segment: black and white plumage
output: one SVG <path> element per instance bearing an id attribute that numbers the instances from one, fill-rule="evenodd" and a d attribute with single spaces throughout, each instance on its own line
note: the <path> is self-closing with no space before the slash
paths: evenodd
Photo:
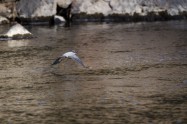
<path id="1" fill-rule="evenodd" d="M 85 66 L 78 56 L 77 56 L 75 52 L 67 52 L 65 53 L 61 56 L 56 59 L 52 64 L 53 65 L 59 64 L 63 59 L 64 58 L 70 58 L 76 62 L 80 64 L 84 67 L 85 67 Z"/>

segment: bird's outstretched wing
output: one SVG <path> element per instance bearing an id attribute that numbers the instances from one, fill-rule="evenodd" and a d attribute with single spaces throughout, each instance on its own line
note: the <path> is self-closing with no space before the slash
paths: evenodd
<path id="1" fill-rule="evenodd" d="M 85 66 L 78 56 L 77 57 L 75 53 L 74 55 L 69 56 L 69 58 L 70 58 L 76 62 L 77 62 L 83 66 L 84 68 Z"/>
<path id="2" fill-rule="evenodd" d="M 62 57 L 58 57 L 51 65 L 55 65 L 61 62 L 62 61 Z"/>

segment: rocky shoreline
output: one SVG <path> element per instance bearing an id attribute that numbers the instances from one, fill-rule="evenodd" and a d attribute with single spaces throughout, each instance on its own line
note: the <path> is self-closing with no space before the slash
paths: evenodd
<path id="1" fill-rule="evenodd" d="M 178 1 L 174 0 L 134 0 L 118 0 L 120 1 L 112 0 L 55 0 L 36 0 L 32 1 L 26 0 L 0 0 L 0 24 L 4 24 L 9 23 L 13 21 L 16 21 L 20 23 L 30 24 L 31 23 L 38 23 L 55 24 L 55 15 L 61 16 L 68 22 L 89 22 L 89 21 L 96 22 L 94 21 L 101 22 L 122 22 L 153 21 L 159 21 L 172 20 L 187 19 L 187 1 L 185 0 Z M 62 23 L 66 22 L 62 18 Z"/>
<path id="2" fill-rule="evenodd" d="M 75 14 L 72 16 L 72 20 L 78 22 L 76 21 L 81 22 L 131 22 L 148 21 L 162 21 L 175 20 L 179 20 L 186 19 L 187 17 L 187 13 L 182 13 L 179 15 L 171 16 L 166 12 L 161 12 L 158 14 L 156 14 L 152 12 L 149 13 L 145 16 L 140 15 L 136 13 L 134 15 L 124 14 L 113 14 L 106 16 L 104 16 L 104 15 L 100 13 L 101 14 L 89 14 L 83 13 Z"/>

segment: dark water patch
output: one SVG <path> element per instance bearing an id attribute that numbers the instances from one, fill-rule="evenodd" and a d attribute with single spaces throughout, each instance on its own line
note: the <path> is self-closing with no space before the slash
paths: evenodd
<path id="1" fill-rule="evenodd" d="M 34 82 L 34 84 L 39 85 L 47 85 L 51 84 L 58 83 L 57 81 L 46 81 L 41 83 L 39 82 Z M 33 86 L 30 87 L 29 85 L 28 88 L 32 88 Z M 27 86 L 26 87 L 27 89 Z"/>
<path id="2" fill-rule="evenodd" d="M 159 77 L 161 78 L 157 78 L 157 80 L 164 81 L 174 81 L 172 79 L 168 78 L 167 78 Z"/>
<path id="3" fill-rule="evenodd" d="M 171 97 L 163 98 L 160 100 L 157 101 L 161 104 L 170 104 L 175 105 L 187 103 L 187 96 L 185 95 L 181 95 L 179 96 L 175 96 Z"/>
<path id="4" fill-rule="evenodd" d="M 1 77 L 0 80 L 8 80 L 15 79 L 19 79 L 19 77 L 8 76 L 6 77 Z M 7 75 L 8 75 L 8 74 L 7 73 Z"/>
<path id="5" fill-rule="evenodd" d="M 114 77 L 108 79 L 114 79 L 118 80 L 119 79 L 123 79 L 123 77 L 115 77 L 113 78 Z"/>
<path id="6" fill-rule="evenodd" d="M 139 85 L 112 85 L 112 87 L 118 87 L 123 88 L 124 87 L 129 88 L 133 88 L 142 87 Z M 120 92 L 121 92 L 121 91 L 120 90 Z"/>
<path id="7" fill-rule="evenodd" d="M 29 85 L 21 87 L 21 89 L 33 89 L 35 87 L 32 85 Z"/>
<path id="8" fill-rule="evenodd" d="M 11 86 L 3 86 L 2 85 L 1 90 L 5 91 L 3 92 L 11 90 L 16 89 L 15 87 Z M 6 83 L 8 83 L 7 81 Z"/>
<path id="9" fill-rule="evenodd" d="M 59 110 L 56 110 L 52 113 L 48 113 L 48 116 L 54 116 L 54 115 L 59 117 L 61 121 L 59 122 L 74 123 L 88 123 L 93 122 L 94 124 L 97 123 L 105 123 L 103 122 L 109 123 L 113 122 L 117 124 L 128 122 L 129 122 L 128 119 L 129 115 L 124 112 L 116 113 L 114 112 L 118 111 L 122 111 L 118 108 L 116 108 L 94 107 L 95 106 L 87 108 L 89 107 L 71 108 L 73 109 L 67 108 L 63 108 Z M 60 120 L 55 120 L 55 123 L 59 121 Z M 123 115 L 121 114 L 119 113 L 123 113 Z M 71 112 L 74 111 L 74 113 Z"/>
<path id="10" fill-rule="evenodd" d="M 68 74 L 71 75 L 114 75 L 123 74 L 121 73 L 125 74 L 126 74 L 126 73 L 125 69 L 124 71 L 120 69 L 99 69 L 97 70 L 89 70 L 77 72 L 71 73 Z"/>
<path id="11" fill-rule="evenodd" d="M 158 111 L 160 110 L 156 110 L 156 107 L 154 110 L 152 109 L 149 111 L 138 113 L 140 112 L 136 113 L 133 114 L 135 114 L 146 117 L 152 120 L 152 121 L 157 120 L 159 123 L 159 121 L 167 119 L 173 117 L 173 114 L 168 112 L 165 112 L 162 110 Z M 162 113 L 159 111 L 163 111 Z"/>
<path id="12" fill-rule="evenodd" d="M 75 70 L 74 72 L 70 72 L 64 74 L 66 75 L 89 75 L 87 76 L 92 75 L 127 75 L 129 71 L 130 72 L 135 72 L 142 71 L 152 68 L 171 68 L 178 67 L 182 66 L 187 67 L 187 64 L 178 64 L 172 63 L 174 64 L 153 64 L 137 65 L 129 67 L 122 67 L 110 68 L 106 68 L 94 70 L 92 69 L 91 71 L 90 69 L 80 70 L 79 71 Z M 54 75 L 59 76 L 63 76 L 63 75 L 55 73 L 53 73 Z M 168 79 L 164 79 L 160 78 L 160 79 L 157 80 L 166 80 Z"/>
<path id="13" fill-rule="evenodd" d="M 75 81 L 99 81 L 104 80 L 100 77 L 94 77 L 94 75 L 86 75 L 82 73 L 77 73 L 79 72 L 75 73 L 64 73 L 58 72 L 60 73 L 54 72 L 56 73 L 52 72 L 52 75 L 60 79 L 60 80 L 64 82 Z"/>
<path id="14" fill-rule="evenodd" d="M 65 74 L 58 73 L 52 72 L 51 73 L 51 74 L 57 77 L 65 77 Z"/>
<path id="15" fill-rule="evenodd" d="M 152 50 L 157 48 L 155 47 L 150 47 L 146 48 L 141 49 L 143 50 Z"/>
<path id="16" fill-rule="evenodd" d="M 147 99 L 151 99 L 151 100 L 155 101 L 156 104 L 167 105 L 175 105 L 187 103 L 187 96 L 185 94 L 181 95 L 169 95 L 169 96 L 166 94 L 156 94 L 152 95 L 144 96 L 139 96 L 139 98 Z"/>
<path id="17" fill-rule="evenodd" d="M 135 113 L 139 116 L 142 116 L 147 118 L 151 120 L 153 122 L 159 123 L 160 122 L 167 122 L 165 123 L 169 122 L 175 124 L 184 124 L 186 123 L 186 119 L 185 114 L 181 113 L 181 110 L 179 108 L 172 106 L 158 105 L 153 106 L 155 107 L 149 107 L 148 110 L 140 112 Z"/>
<path id="18" fill-rule="evenodd" d="M 132 50 L 120 50 L 116 51 L 109 51 L 112 53 L 126 53 L 134 51 Z"/>
<path id="19" fill-rule="evenodd" d="M 145 98 L 152 99 L 150 98 L 155 99 L 159 99 L 165 96 L 164 95 L 164 94 L 159 93 L 159 94 L 150 95 L 146 96 L 138 96 L 141 98 Z"/>
<path id="20" fill-rule="evenodd" d="M 176 47 L 182 48 L 186 48 L 187 47 L 187 43 L 179 43 L 181 44 L 178 43 L 173 45 Z"/>
<path id="21" fill-rule="evenodd" d="M 13 57 L 26 56 L 24 57 L 32 56 L 36 56 L 36 53 L 38 53 L 42 51 L 42 52 L 45 51 L 50 51 L 55 48 L 49 46 L 45 46 L 43 47 L 37 48 L 35 47 L 31 48 L 33 47 L 28 47 L 19 49 L 7 50 L 8 51 L 3 50 L 5 51 L 0 51 L 0 54 L 2 58 L 8 58 Z"/>
<path id="22" fill-rule="evenodd" d="M 102 78 L 98 77 L 85 77 L 85 80 L 88 81 L 99 81 L 104 80 Z"/>
<path id="23" fill-rule="evenodd" d="M 2 50 L 4 51 L 0 51 L 0 54 L 7 53 L 12 53 L 17 52 L 20 53 L 18 52 L 30 51 L 28 52 L 37 51 L 44 51 L 42 50 L 46 51 L 44 50 L 50 50 L 54 49 L 54 48 L 50 46 L 37 47 L 33 47 L 29 46 L 31 47 L 27 47 L 15 48 L 16 49 L 13 48 L 12 50 L 8 51 Z"/>

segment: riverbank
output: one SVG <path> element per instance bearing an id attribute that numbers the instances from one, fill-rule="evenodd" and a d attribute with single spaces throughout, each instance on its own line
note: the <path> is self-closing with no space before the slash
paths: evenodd
<path id="1" fill-rule="evenodd" d="M 121 0 L 117 2 L 114 0 L 66 0 L 62 1 L 58 0 L 34 0 L 36 1 L 22 0 L 17 1 L 15 0 L 4 0 L 0 5 L 1 7 L 0 12 L 0 16 L 8 18 L 10 21 L 16 21 L 20 23 L 24 23 L 28 24 L 30 23 L 37 22 L 49 24 L 49 23 L 54 24 L 54 19 L 55 15 L 62 16 L 68 22 L 84 21 L 89 22 L 103 22 L 107 21 L 112 22 L 126 22 L 149 21 L 157 21 L 176 20 L 187 19 L 187 1 L 164 0 L 160 1 L 160 0 Z"/>

